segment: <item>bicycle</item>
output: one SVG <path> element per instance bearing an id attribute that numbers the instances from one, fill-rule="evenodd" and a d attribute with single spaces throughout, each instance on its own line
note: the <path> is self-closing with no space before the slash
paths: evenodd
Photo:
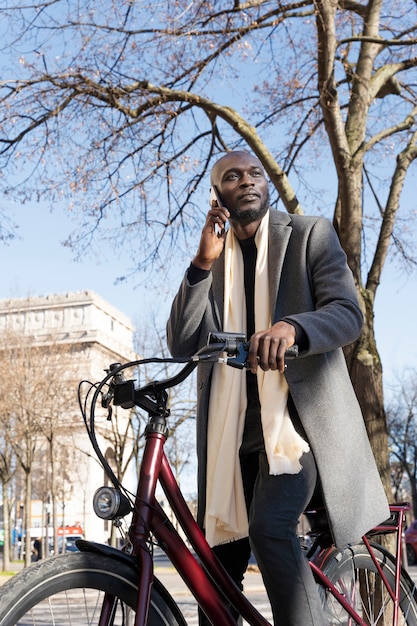
<path id="1" fill-rule="evenodd" d="M 84 398 L 79 385 L 79 402 L 91 442 L 113 486 L 98 490 L 94 498 L 94 510 L 104 519 L 112 519 L 118 526 L 123 516 L 133 513 L 123 550 L 84 540 L 77 541 L 79 552 L 52 557 L 31 566 L 6 583 L 0 590 L 0 626 L 62 624 L 110 626 L 186 626 L 186 621 L 170 593 L 154 575 L 152 555 L 155 544 L 162 548 L 197 600 L 198 604 L 215 626 L 237 626 L 226 605 L 233 605 L 250 626 L 270 626 L 229 577 L 212 552 L 183 497 L 164 453 L 164 445 L 167 438 L 168 390 L 187 378 L 199 362 L 222 361 L 230 366 L 245 368 L 248 346 L 243 335 L 220 333 L 211 336 L 207 346 L 190 359 L 146 359 L 125 364 L 112 364 L 101 382 L 90 386 Z M 417 626 L 417 595 L 413 584 L 401 561 L 404 518 L 408 504 L 391 505 L 391 518 L 364 536 L 361 543 L 340 549 L 333 547 L 326 519 L 322 511 L 308 511 L 307 515 L 312 524 L 313 543 L 307 555 L 315 577 L 329 624 L 368 626 Z M 136 494 L 132 495 L 123 488 L 101 452 L 95 434 L 95 408 L 99 400 L 108 411 L 112 405 L 128 409 L 137 406 L 148 413 L 145 443 Z M 126 380 L 122 371 L 151 362 L 183 363 L 180 371 L 172 377 L 136 388 L 134 380 Z M 158 479 L 191 548 L 187 546 L 154 497 Z M 394 555 L 372 540 L 373 535 L 396 532 L 396 550 Z M 287 352 L 287 358 L 296 358 L 296 349 Z"/>

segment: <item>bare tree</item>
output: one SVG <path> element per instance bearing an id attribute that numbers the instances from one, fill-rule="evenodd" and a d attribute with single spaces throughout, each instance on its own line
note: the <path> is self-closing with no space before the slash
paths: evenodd
<path id="1" fill-rule="evenodd" d="M 302 0 L 294 2 L 195 2 L 166 0 L 163 4 L 140 1 L 87 0 L 83 3 L 35 0 L 17 8 L 14 2 L 3 10 L 3 51 L 6 64 L 0 86 L 0 155 L 4 176 L 0 181 L 6 193 L 25 202 L 44 195 L 52 204 L 67 199 L 71 210 L 81 213 L 81 226 L 67 240 L 81 253 L 102 238 L 132 246 L 132 272 L 148 266 L 166 270 L 166 260 L 187 250 L 187 240 L 201 221 L 202 188 L 213 160 L 224 150 L 247 147 L 261 159 L 274 187 L 273 205 L 281 203 L 290 212 L 302 212 L 302 204 L 331 214 L 354 276 L 366 321 L 360 339 L 346 351 L 347 361 L 384 482 L 389 491 L 389 465 L 382 383 L 382 369 L 374 334 L 374 301 L 388 255 L 402 259 L 410 268 L 414 267 L 412 212 L 399 203 L 417 153 L 416 103 L 417 29 L 414 0 L 365 0 Z M 298 198 L 288 178 L 297 177 L 305 185 Z M 326 180 L 316 174 L 325 171 Z"/>
<path id="2" fill-rule="evenodd" d="M 52 507 L 52 522 L 56 536 L 57 520 L 57 502 L 59 483 L 57 476 L 58 471 L 57 464 L 61 462 L 60 475 L 68 460 L 68 454 L 60 454 L 60 448 L 65 447 L 70 432 L 65 422 L 68 415 L 69 395 L 74 396 L 75 383 L 73 370 L 70 365 L 71 346 L 57 343 L 53 337 L 44 337 L 42 345 L 36 344 L 33 337 L 24 335 L 21 331 L 11 329 L 3 334 L 0 349 L 1 356 L 8 369 L 7 383 L 0 398 L 0 417 L 5 444 L 4 451 L 9 446 L 25 478 L 24 500 L 25 564 L 30 564 L 31 556 L 31 512 L 33 489 L 35 480 L 40 480 L 45 494 L 50 495 Z M 57 550 L 57 539 L 54 546 Z"/>
<path id="3" fill-rule="evenodd" d="M 39 350 L 37 356 L 36 371 L 42 371 L 43 375 L 40 380 L 36 390 L 39 409 L 38 426 L 46 444 L 46 460 L 43 464 L 46 490 L 46 501 L 50 500 L 53 535 L 53 546 L 55 555 L 59 552 L 58 540 L 59 494 L 66 493 L 65 487 L 61 484 L 65 477 L 69 459 L 68 442 L 70 438 L 72 428 L 68 421 L 69 413 L 75 402 L 74 391 L 77 387 L 78 377 L 78 362 L 73 358 L 71 345 L 59 342 L 52 336 L 45 339 L 46 346 Z"/>
<path id="4" fill-rule="evenodd" d="M 31 532 L 32 472 L 35 458 L 35 454 L 40 442 L 39 437 L 38 413 L 36 409 L 36 395 L 34 387 L 34 378 L 32 373 L 34 354 L 25 337 L 16 334 L 8 333 L 1 347 L 2 356 L 8 363 L 13 375 L 9 377 L 9 382 L 1 398 L 2 407 L 1 414 L 3 431 L 8 443 L 12 449 L 18 464 L 24 475 L 24 517 L 23 528 L 25 532 L 24 539 L 25 565 L 29 565 L 31 561 Z"/>
<path id="5" fill-rule="evenodd" d="M 407 484 L 412 500 L 413 506 L 413 516 L 417 519 L 417 376 L 415 370 L 404 374 L 387 408 L 387 420 L 390 452 L 392 459 L 392 471 L 394 485 L 401 494 L 405 484 Z"/>

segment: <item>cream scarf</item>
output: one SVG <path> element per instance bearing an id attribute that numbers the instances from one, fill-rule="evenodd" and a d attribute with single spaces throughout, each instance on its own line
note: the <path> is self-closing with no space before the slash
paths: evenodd
<path id="1" fill-rule="evenodd" d="M 207 483 L 205 526 L 207 540 L 211 546 L 225 543 L 248 536 L 248 522 L 239 459 L 239 450 L 242 440 L 246 407 L 246 372 L 219 363 L 214 365 L 210 397 L 208 422 Z M 288 387 L 284 376 L 276 371 L 263 372 L 259 367 L 257 374 L 261 411 L 261 419 L 270 474 L 296 474 L 302 469 L 299 460 L 303 453 L 309 450 L 308 444 L 296 433 L 289 416 L 287 407 Z M 224 317 L 224 331 L 241 332 L 246 328 L 246 309 L 243 273 L 243 258 L 238 240 L 230 228 L 225 244 Z M 268 233 L 269 211 L 263 219 L 256 234 L 257 258 L 255 276 L 255 327 L 257 331 L 271 327 L 268 269 Z"/>

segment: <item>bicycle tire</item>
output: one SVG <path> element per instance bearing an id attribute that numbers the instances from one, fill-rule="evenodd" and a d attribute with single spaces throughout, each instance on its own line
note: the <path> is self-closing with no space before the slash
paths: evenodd
<path id="1" fill-rule="evenodd" d="M 365 545 L 359 544 L 333 552 L 323 565 L 322 570 L 328 578 L 345 597 L 361 618 L 370 626 L 380 626 L 392 623 L 393 602 L 386 589 L 374 563 Z M 417 602 L 416 587 L 407 573 L 403 568 L 400 579 L 400 607 L 398 619 L 398 626 L 417 626 Z M 320 591 L 326 617 L 329 621 L 329 626 L 353 624 L 352 619 L 337 601 L 333 597 L 329 590 L 320 585 Z M 395 559 L 393 555 L 377 544 L 372 544 L 373 551 L 389 583 L 393 588 L 395 577 Z"/>
<path id="2" fill-rule="evenodd" d="M 0 588 L 0 626 L 61 626 L 67 625 L 82 626 L 97 624 L 103 597 L 106 591 L 118 599 L 117 610 L 113 626 L 126 626 L 133 624 L 135 612 L 134 608 L 138 591 L 137 571 L 124 563 L 100 554 L 80 552 L 53 557 L 37 563 L 17 574 Z M 152 590 L 148 626 L 186 626 L 186 622 L 175 602 L 160 582 L 156 578 Z"/>

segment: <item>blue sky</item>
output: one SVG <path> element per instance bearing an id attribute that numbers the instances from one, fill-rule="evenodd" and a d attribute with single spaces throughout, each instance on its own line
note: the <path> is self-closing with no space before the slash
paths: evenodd
<path id="1" fill-rule="evenodd" d="M 79 261 L 74 261 L 74 254 L 61 243 L 72 229 L 72 223 L 62 210 L 51 212 L 44 204 L 22 205 L 15 213 L 14 218 L 19 226 L 19 238 L 6 245 L 0 243 L 0 259 L 2 270 L 2 280 L 0 286 L 0 299 L 43 295 L 88 289 L 93 290 L 129 317 L 134 324 L 140 327 L 152 311 L 158 310 L 163 325 L 168 313 L 170 301 L 178 284 L 183 268 L 178 268 L 175 264 L 167 269 L 173 291 L 171 295 L 156 294 L 141 287 L 136 287 L 133 279 L 121 284 L 115 284 L 116 278 L 129 268 L 129 259 L 120 256 L 107 245 L 102 252 L 101 258 L 85 257 Z M 417 366 L 414 337 L 417 302 L 417 272 L 408 277 L 390 269 L 384 276 L 377 295 L 375 320 L 378 346 L 383 362 L 386 384 L 390 382 L 406 368 Z M 190 250 L 190 260 L 194 251 Z"/>
<path id="2" fill-rule="evenodd" d="M 0 298 L 26 297 L 92 289 L 129 317 L 136 324 L 143 315 L 143 307 L 144 301 L 152 302 L 152 298 L 134 287 L 134 282 L 116 285 L 116 280 L 128 266 L 128 259 L 119 258 L 115 251 L 109 246 L 104 247 L 100 258 L 88 254 L 80 260 L 75 260 L 75 254 L 62 243 L 74 227 L 70 220 L 62 210 L 51 211 L 46 205 L 35 204 L 31 206 L 24 205 L 14 214 L 14 218 L 19 227 L 17 239 L 5 245 L 0 243 L 0 258 L 3 268 L 7 268 L 0 289 Z"/>

